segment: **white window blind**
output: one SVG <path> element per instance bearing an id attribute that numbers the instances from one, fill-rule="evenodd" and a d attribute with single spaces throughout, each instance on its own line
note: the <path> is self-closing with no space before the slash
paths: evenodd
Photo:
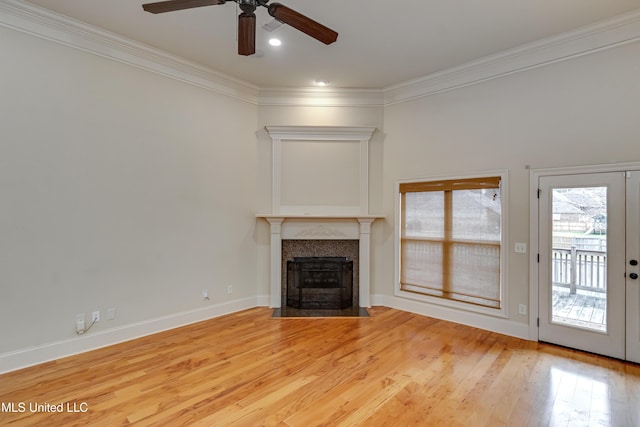
<path id="1" fill-rule="evenodd" d="M 405 183 L 400 185 L 401 203 L 400 281 L 402 290 L 501 309 L 500 269 L 501 233 L 501 216 L 500 177 Z"/>

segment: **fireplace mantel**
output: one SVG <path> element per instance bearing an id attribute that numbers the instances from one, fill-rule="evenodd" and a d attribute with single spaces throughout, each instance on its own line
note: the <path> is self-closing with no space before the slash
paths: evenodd
<path id="1" fill-rule="evenodd" d="M 282 273 L 281 260 L 283 239 L 304 240 L 359 240 L 359 303 L 361 307 L 370 307 L 370 291 L 371 225 L 374 221 L 384 217 L 377 215 L 292 215 L 270 214 L 258 214 L 257 217 L 265 219 L 270 225 L 271 236 L 270 241 L 270 293 L 271 307 L 280 308 L 282 293 L 281 289 Z"/>
<path id="2" fill-rule="evenodd" d="M 280 231 L 284 239 L 355 239 L 359 240 L 364 227 L 368 234 L 370 225 L 377 219 L 384 218 L 379 215 L 316 215 L 312 214 L 306 215 L 258 214 L 257 217 L 262 218 L 271 224 L 273 233 L 273 227 L 281 226 L 286 221 L 287 227 Z"/>
<path id="3" fill-rule="evenodd" d="M 256 215 L 270 223 L 270 305 L 276 309 L 282 306 L 282 240 L 359 240 L 359 283 L 358 302 L 361 307 L 370 307 L 370 282 L 371 224 L 382 216 L 369 214 L 369 144 L 376 127 L 315 126 L 265 126 L 272 140 L 272 213 Z"/>

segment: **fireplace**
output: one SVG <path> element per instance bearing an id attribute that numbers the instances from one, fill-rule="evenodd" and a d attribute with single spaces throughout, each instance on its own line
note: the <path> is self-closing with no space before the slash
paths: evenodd
<path id="1" fill-rule="evenodd" d="M 321 309 L 338 310 L 348 308 L 353 305 L 353 262 L 344 257 L 294 257 L 293 261 L 287 261 L 286 298 L 286 306 L 302 309 Z"/>
<path id="2" fill-rule="evenodd" d="M 269 306 L 283 309 L 287 306 L 286 283 L 287 261 L 292 261 L 293 257 L 318 256 L 343 256 L 353 261 L 353 272 L 352 307 L 370 307 L 371 224 L 384 216 L 369 214 L 369 144 L 376 128 L 372 127 L 332 126 L 265 126 L 266 130 L 272 141 L 271 188 L 271 203 L 272 213 L 256 215 L 267 221 L 270 227 L 269 252 Z M 352 241 L 355 255 L 348 251 L 333 251 L 315 250 L 310 253 L 288 253 L 285 241 L 326 241 Z"/>
<path id="3" fill-rule="evenodd" d="M 357 308 L 360 302 L 359 297 L 359 241 L 344 239 L 325 240 L 315 239 L 284 239 L 281 243 L 281 307 L 290 307 L 304 309 L 340 309 L 353 306 Z M 348 277 L 344 278 L 345 273 Z"/>
<path id="4" fill-rule="evenodd" d="M 270 225 L 270 306 L 274 308 L 283 308 L 287 307 L 286 296 L 286 282 L 287 262 L 297 257 L 306 257 L 313 256 L 326 257 L 341 256 L 353 261 L 353 308 L 370 307 L 370 269 L 371 259 L 370 236 L 371 224 L 381 216 L 367 215 L 337 215 L 331 216 L 258 214 L 257 217 L 264 218 Z"/>

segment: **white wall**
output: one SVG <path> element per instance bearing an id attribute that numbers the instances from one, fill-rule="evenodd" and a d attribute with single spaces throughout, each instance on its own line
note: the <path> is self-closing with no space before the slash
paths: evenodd
<path id="1" fill-rule="evenodd" d="M 640 96 L 640 43 L 635 43 L 519 73 L 463 88 L 386 107 L 384 118 L 384 214 L 391 218 L 394 213 L 394 180 L 499 169 L 509 169 L 508 239 L 508 306 L 511 322 L 526 323 L 529 317 L 518 315 L 518 304 L 528 304 L 528 255 L 513 253 L 514 242 L 528 242 L 529 220 L 529 171 L 525 167 L 540 168 L 597 164 L 640 160 L 640 122 L 638 112 Z M 384 233 L 385 239 L 384 248 L 385 270 L 377 281 L 384 283 L 384 294 L 393 295 L 394 276 L 392 260 L 394 256 L 392 223 L 386 222 Z M 428 314 L 439 308 L 423 304 L 418 310 Z M 453 318 L 463 319 L 463 315 L 453 313 Z"/>
<path id="2" fill-rule="evenodd" d="M 116 320 L 97 323 L 91 333 L 118 328 L 248 297 L 255 306 L 257 250 L 255 240 L 256 186 L 258 181 L 257 110 L 256 106 L 0 26 L 0 51 L 2 55 L 0 82 L 0 355 L 66 340 L 83 340 L 75 334 L 75 314 L 116 308 Z M 203 289 L 208 289 L 211 301 L 202 300 Z M 233 295 L 227 295 L 227 285 L 233 285 Z"/>

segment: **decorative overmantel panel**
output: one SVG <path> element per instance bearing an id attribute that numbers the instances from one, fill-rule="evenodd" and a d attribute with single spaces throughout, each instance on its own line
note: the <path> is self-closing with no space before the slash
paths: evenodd
<path id="1" fill-rule="evenodd" d="M 272 213 L 296 215 L 311 214 L 342 215 L 367 215 L 369 200 L 368 195 L 369 169 L 368 165 L 369 143 L 375 129 L 374 127 L 296 126 L 265 126 L 272 140 Z"/>
<path id="2" fill-rule="evenodd" d="M 269 222 L 271 235 L 270 242 L 270 298 L 272 308 L 280 307 L 282 298 L 282 240 L 359 240 L 359 306 L 370 307 L 370 280 L 371 224 L 381 216 L 369 214 L 369 142 L 374 132 L 375 127 L 297 126 L 265 126 L 272 140 L 272 213 L 256 215 Z"/>

